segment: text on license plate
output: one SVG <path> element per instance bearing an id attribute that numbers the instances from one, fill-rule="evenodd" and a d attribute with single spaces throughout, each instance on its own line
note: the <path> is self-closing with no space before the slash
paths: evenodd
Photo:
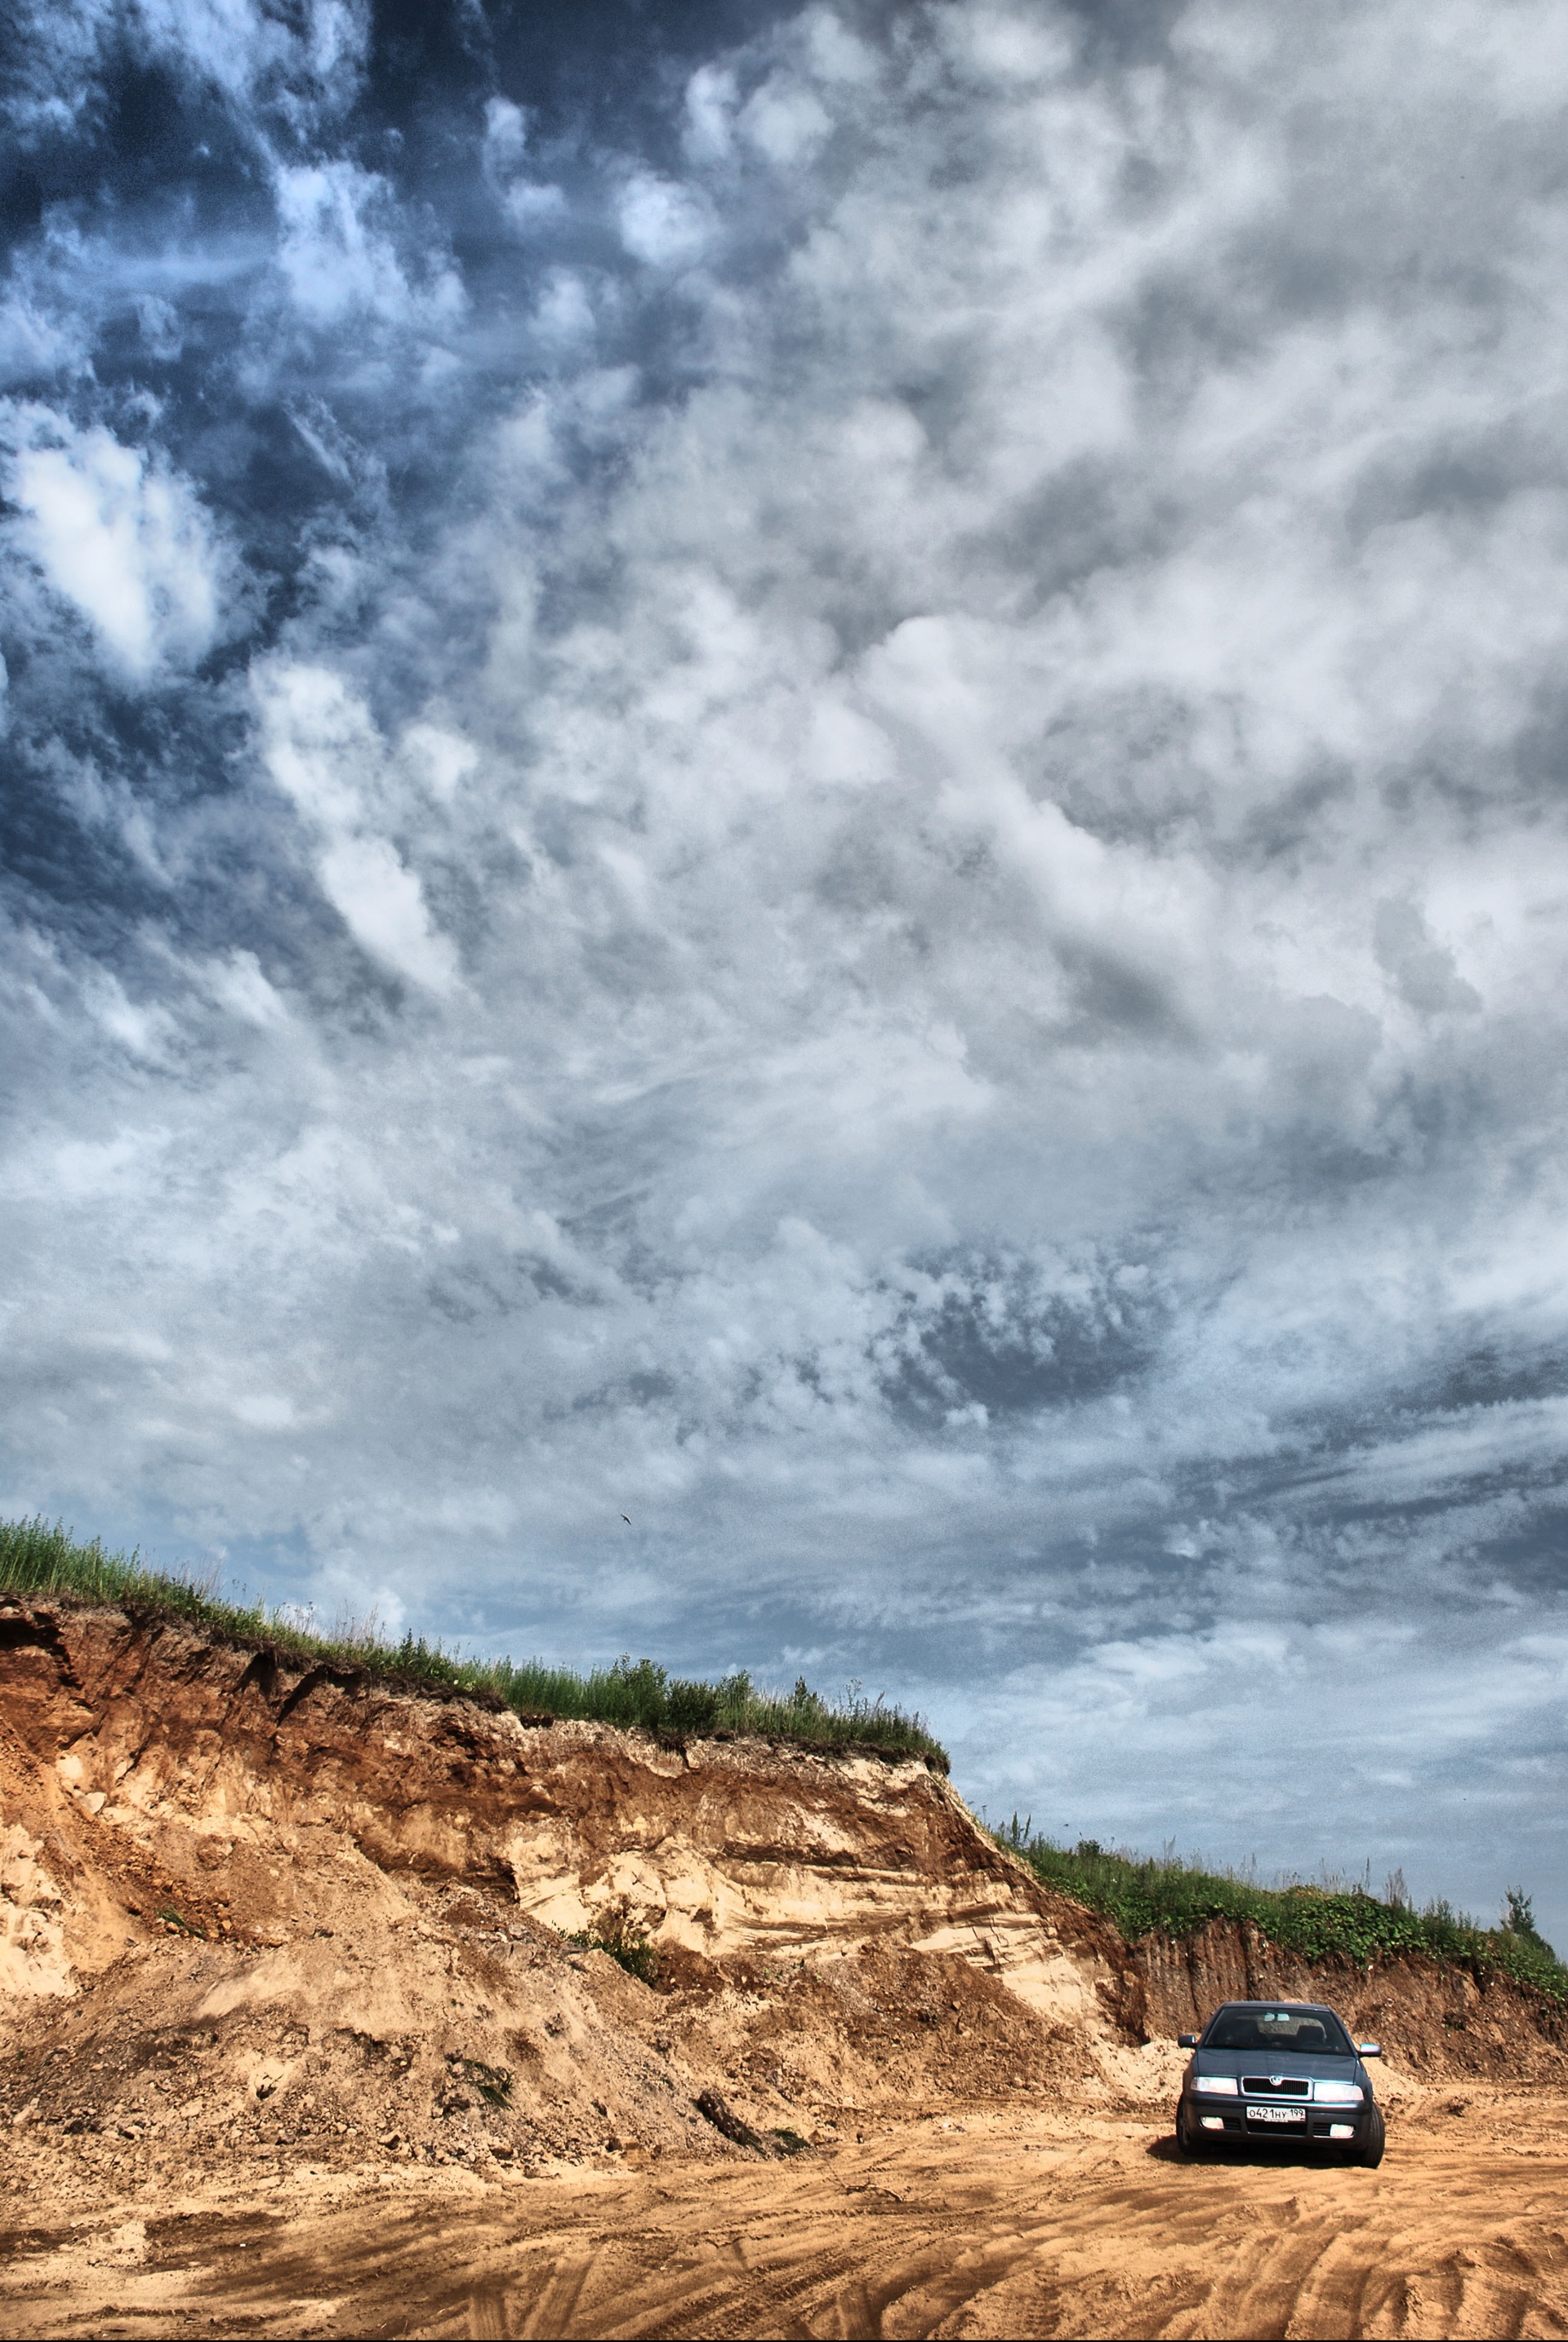
<path id="1" fill-rule="evenodd" d="M 1279 2124 L 1298 2125 L 1305 2122 L 1305 2110 L 1302 2107 L 1269 2106 L 1249 2106 L 1246 2109 L 1247 2118 L 1251 2121 Z"/>

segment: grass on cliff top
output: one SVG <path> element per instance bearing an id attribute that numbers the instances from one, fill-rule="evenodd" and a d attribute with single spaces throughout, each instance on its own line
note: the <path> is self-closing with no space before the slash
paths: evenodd
<path id="1" fill-rule="evenodd" d="M 1176 1938 L 1192 1935 L 1213 1918 L 1252 1923 L 1275 1945 L 1312 1959 L 1340 1954 L 1364 1967 L 1381 1956 L 1418 1952 L 1477 1970 L 1500 1970 L 1519 1984 L 1555 2000 L 1568 2000 L 1568 1968 L 1535 1929 L 1530 1897 L 1516 1888 L 1507 1896 L 1507 1924 L 1489 1929 L 1440 1900 L 1418 1910 L 1400 1896 L 1379 1900 L 1359 1884 L 1290 1882 L 1272 1889 L 1234 1872 L 1213 1873 L 1170 1855 L 1161 1859 L 1141 1857 L 1084 1839 L 1070 1849 L 1030 1832 L 1015 1815 L 1009 1827 L 996 1834 L 1001 1844 L 1022 1857 L 1043 1883 L 1072 1896 L 1109 1918 L 1130 1943 L 1156 1931 Z"/>
<path id="2" fill-rule="evenodd" d="M 819 1748 L 869 1748 L 889 1756 L 917 1756 L 945 1775 L 947 1755 L 915 1716 L 852 1693 L 840 1700 L 824 1699 L 799 1679 L 792 1695 L 776 1696 L 756 1688 L 744 1671 L 715 1683 L 672 1677 L 653 1660 L 624 1657 L 585 1674 L 542 1661 L 469 1660 L 409 1635 L 394 1645 L 369 1626 L 319 1636 L 277 1607 L 230 1604 L 215 1597 L 211 1586 L 144 1567 L 136 1554 L 109 1553 L 98 1540 L 84 1545 L 61 1526 L 36 1520 L 0 1522 L 0 1594 L 53 1595 L 126 1606 L 139 1614 L 181 1619 L 243 1647 L 268 1648 L 295 1662 L 340 1666 L 413 1690 L 489 1697 L 526 1716 L 589 1720 L 704 1736 L 721 1732 L 789 1740 Z"/>

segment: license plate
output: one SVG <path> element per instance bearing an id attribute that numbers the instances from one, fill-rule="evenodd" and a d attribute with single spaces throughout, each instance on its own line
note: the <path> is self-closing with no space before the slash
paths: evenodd
<path id="1" fill-rule="evenodd" d="M 1303 2125 L 1306 2119 L 1304 2107 L 1269 2106 L 1250 2106 L 1245 2109 L 1248 2121 L 1282 2125 Z"/>

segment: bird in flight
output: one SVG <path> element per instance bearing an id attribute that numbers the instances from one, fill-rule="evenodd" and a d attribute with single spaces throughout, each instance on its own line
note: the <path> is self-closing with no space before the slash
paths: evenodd
<path id="1" fill-rule="evenodd" d="M 624 1522 L 625 1521 L 628 1526 L 632 1525 L 628 1516 L 623 1514 L 621 1516 Z"/>

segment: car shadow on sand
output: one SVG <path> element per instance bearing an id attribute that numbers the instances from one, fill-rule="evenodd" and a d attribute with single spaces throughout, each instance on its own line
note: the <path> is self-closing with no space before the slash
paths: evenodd
<path id="1" fill-rule="evenodd" d="M 1343 2172 L 1352 2160 L 1341 2151 L 1314 2149 L 1302 2143 L 1282 2142 L 1277 2145 L 1239 2140 L 1216 2144 L 1192 2154 L 1183 2153 L 1173 2134 L 1167 2134 L 1151 2142 L 1144 2151 L 1149 2158 L 1197 2170 L 1220 2166 L 1305 2169 Z"/>

